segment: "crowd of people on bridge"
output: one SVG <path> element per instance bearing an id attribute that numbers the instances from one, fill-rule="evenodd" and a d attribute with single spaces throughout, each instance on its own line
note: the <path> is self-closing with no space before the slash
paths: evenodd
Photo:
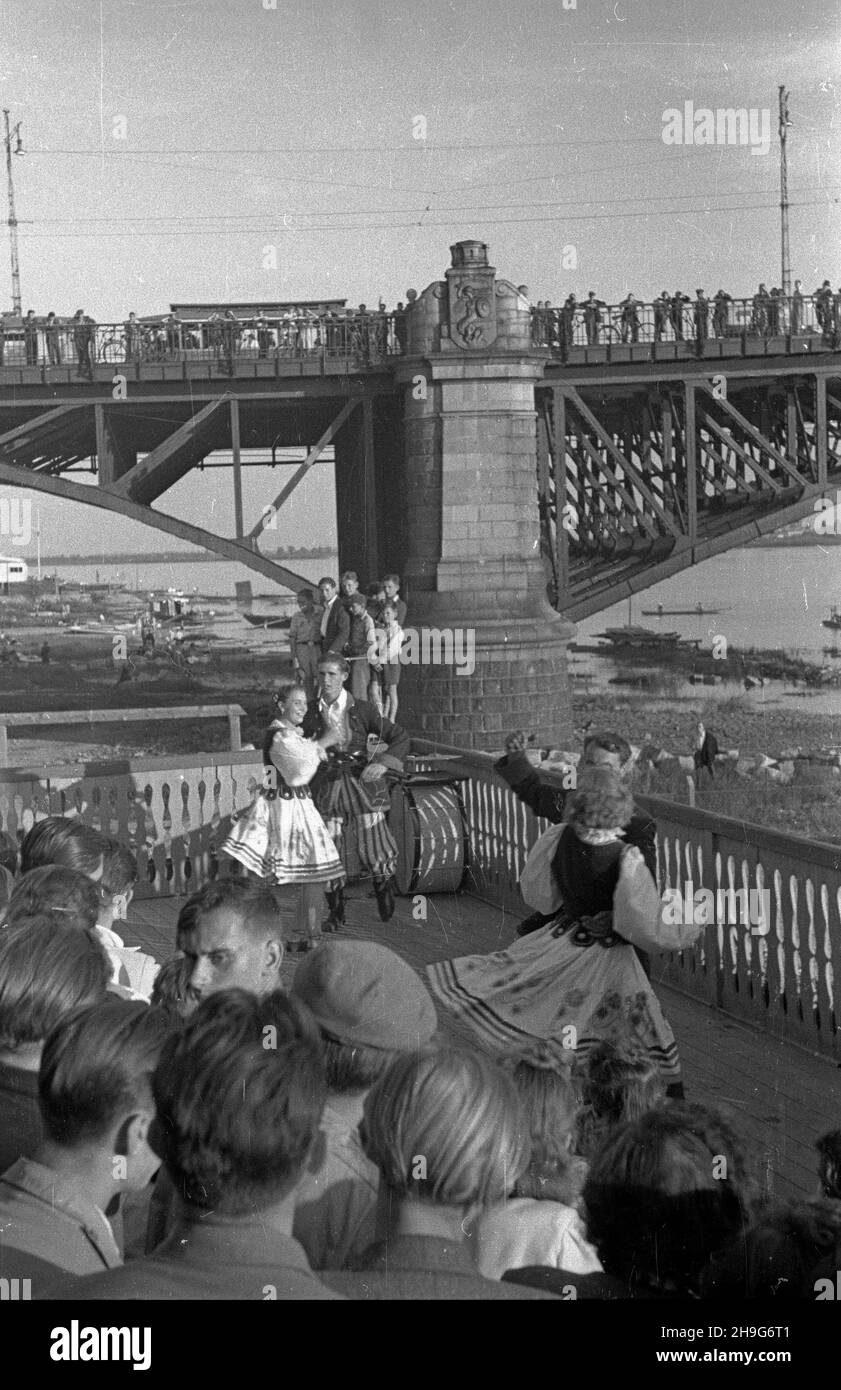
<path id="1" fill-rule="evenodd" d="M 17 328 L 0 317 L 0 367 L 7 364 L 6 344 L 22 344 L 21 363 L 29 367 L 74 364 L 79 375 L 90 377 L 94 361 L 108 364 L 179 361 L 189 357 L 210 359 L 232 373 L 234 358 L 306 357 L 317 354 L 355 358 L 367 363 L 406 352 L 406 315 L 403 301 L 390 311 L 381 300 L 375 309 L 364 304 L 319 312 L 305 306 L 290 306 L 278 315 L 268 316 L 260 308 L 251 318 L 238 317 L 232 309 L 216 312 L 201 320 L 186 320 L 174 313 L 141 320 L 133 310 L 122 324 L 100 325 L 81 308 L 71 317 L 59 317 L 52 311 L 40 318 L 30 309 Z M 416 299 L 416 291 L 407 291 L 407 304 Z"/>
<path id="2" fill-rule="evenodd" d="M 810 295 L 804 293 L 799 279 L 790 295 L 761 283 L 753 297 L 737 299 L 721 288 L 711 297 L 701 288 L 696 290 L 694 298 L 680 291 L 663 290 L 651 303 L 638 300 L 631 292 L 617 305 L 609 305 L 592 291 L 580 302 L 572 292 L 559 308 L 546 301 L 538 301 L 533 312 L 533 341 L 559 350 L 563 356 L 575 346 L 594 346 L 611 342 L 635 343 L 692 342 L 700 352 L 709 340 L 749 335 L 766 339 L 787 335 L 797 336 L 818 332 L 833 348 L 841 345 L 841 287 L 834 293 L 828 279 Z"/>
<path id="3" fill-rule="evenodd" d="M 73 362 L 80 376 L 91 375 L 93 363 L 175 362 L 192 357 L 212 360 L 232 375 L 236 358 L 350 357 L 366 364 L 405 354 L 407 347 L 407 315 L 418 295 L 410 289 L 391 311 L 381 299 L 375 309 L 365 305 L 320 311 L 292 304 L 281 313 L 269 316 L 260 309 L 250 318 L 237 317 L 233 309 L 221 310 L 200 321 L 184 319 L 175 313 L 140 319 L 133 310 L 122 324 L 99 325 L 80 308 L 70 319 L 51 312 L 40 318 L 30 309 L 14 332 L 0 316 L 0 367 L 5 364 L 6 338 L 22 346 L 25 366 L 60 366 Z M 809 295 L 798 279 L 791 294 L 761 283 L 753 296 L 739 299 L 721 288 L 711 295 L 699 287 L 693 297 L 680 291 L 664 290 L 652 301 L 641 301 L 630 291 L 619 304 L 611 305 L 591 290 L 581 301 L 571 292 L 560 306 L 538 300 L 532 311 L 532 340 L 565 356 L 573 347 L 620 343 L 689 342 L 702 353 L 707 342 L 748 335 L 765 339 L 816 334 L 831 347 L 841 346 L 841 286 L 834 292 L 828 279 Z"/>
<path id="4" fill-rule="evenodd" d="M 689 944 L 686 934 L 667 943 L 655 923 L 654 822 L 635 806 L 627 774 L 630 748 L 621 735 L 588 731 L 576 786 L 563 791 L 534 764 L 527 733 L 512 732 L 496 769 L 521 800 L 550 825 L 529 858 L 522 891 L 532 911 L 509 949 L 428 966 L 423 977 L 388 946 L 343 935 L 344 919 L 281 980 L 285 949 L 278 902 L 285 885 L 343 874 L 330 820 L 356 818 L 384 918 L 381 865 L 392 857 L 377 792 L 388 769 L 400 766 L 409 740 L 368 705 L 343 697 L 348 662 L 325 642 L 340 614 L 331 595 L 321 621 L 320 695 L 312 702 L 294 681 L 281 689 L 263 752 L 268 776 L 260 797 L 274 824 L 247 873 L 223 874 L 192 893 L 178 912 L 175 953 L 161 965 L 127 947 L 114 928 L 128 913 L 139 867 L 129 848 L 72 816 L 37 819 L 24 836 L 0 836 L 0 1279 L 30 1281 L 31 1298 L 84 1300 L 655 1299 L 832 1299 L 841 1246 L 841 1129 L 816 1136 L 815 1195 L 781 1205 L 761 1191 L 750 1152 L 720 1113 L 684 1095 L 675 1040 L 651 987 L 646 950 Z"/>

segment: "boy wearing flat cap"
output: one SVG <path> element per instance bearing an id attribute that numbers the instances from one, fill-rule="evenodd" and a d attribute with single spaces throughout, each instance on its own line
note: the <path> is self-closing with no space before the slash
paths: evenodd
<path id="1" fill-rule="evenodd" d="M 398 1055 L 413 1052 L 429 1043 L 438 1026 L 434 1003 L 420 977 L 394 952 L 373 942 L 333 941 L 323 944 L 299 965 L 290 991 L 312 1011 L 321 1030 L 327 1074 L 328 1096 L 321 1125 L 326 1139 L 326 1160 L 318 1173 L 307 1178 L 296 1201 L 294 1235 L 306 1251 L 313 1269 L 343 1269 L 374 1242 L 378 1172 L 363 1152 L 357 1132 L 367 1091 Z"/>

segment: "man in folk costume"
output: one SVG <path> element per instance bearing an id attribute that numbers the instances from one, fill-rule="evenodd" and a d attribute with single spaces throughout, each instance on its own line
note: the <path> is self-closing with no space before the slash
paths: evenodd
<path id="1" fill-rule="evenodd" d="M 409 736 L 404 729 L 385 718 L 371 703 L 357 699 L 344 688 L 350 670 L 343 656 L 329 653 L 319 662 L 319 696 L 309 707 L 303 726 L 304 735 L 318 737 L 331 728 L 337 736 L 326 764 L 318 771 L 312 785 L 314 800 L 340 852 L 347 829 L 352 825 L 361 868 L 372 874 L 380 918 L 388 921 L 394 912 L 394 874 L 399 852 L 387 822 L 390 794 L 386 776 L 387 770 L 402 771 L 402 761 L 409 750 Z M 344 888 L 339 884 L 326 891 L 330 912 L 323 929 L 337 931 L 345 920 Z M 372 735 L 381 746 L 371 754 L 368 749 L 368 740 Z"/>

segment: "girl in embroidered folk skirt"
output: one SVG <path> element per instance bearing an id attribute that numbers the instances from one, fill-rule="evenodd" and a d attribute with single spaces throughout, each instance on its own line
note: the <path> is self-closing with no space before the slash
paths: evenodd
<path id="1" fill-rule="evenodd" d="M 623 832 L 633 812 L 633 799 L 618 774 L 607 768 L 588 769 L 587 785 L 569 799 L 570 814 L 551 865 L 563 903 L 555 918 L 502 951 L 435 963 L 427 967 L 435 999 L 460 1017 L 488 1047 L 502 1052 L 536 1037 L 583 1057 L 600 1041 L 634 1038 L 655 1062 L 666 1087 L 680 1082 L 680 1064 L 674 1037 L 633 946 L 621 937 L 613 923 L 613 902 L 623 856 L 638 856 L 643 871 L 639 849 L 623 843 Z"/>
<path id="2" fill-rule="evenodd" d="M 280 716 L 269 726 L 264 743 L 264 783 L 250 807 L 238 817 L 221 850 L 241 863 L 248 870 L 275 885 L 300 884 L 299 916 L 306 929 L 306 938 L 295 949 L 308 950 L 319 938 L 318 923 L 323 910 L 323 884 L 341 882 L 346 875 L 335 845 L 312 801 L 309 784 L 337 735 L 329 729 L 316 741 L 305 738 L 300 728 L 307 709 L 307 695 L 302 685 L 283 684 L 274 697 Z"/>

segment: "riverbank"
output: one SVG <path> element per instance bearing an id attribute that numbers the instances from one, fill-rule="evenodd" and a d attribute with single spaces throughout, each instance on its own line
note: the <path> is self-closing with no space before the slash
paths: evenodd
<path id="1" fill-rule="evenodd" d="M 841 719 L 836 715 L 804 713 L 754 705 L 738 697 L 721 704 L 701 701 L 689 712 L 653 708 L 644 695 L 619 699 L 578 697 L 574 705 L 577 728 L 592 720 L 593 727 L 619 732 L 635 745 L 654 747 L 685 758 L 692 755 L 699 718 L 715 736 L 721 751 L 738 750 L 742 759 L 763 756 L 776 761 L 799 750 L 804 754 L 841 746 Z M 841 775 L 836 769 L 800 758 L 787 758 L 793 765 L 793 778 L 787 785 L 774 780 L 775 772 L 740 775 L 734 762 L 718 761 L 713 779 L 703 770 L 695 779 L 695 802 L 700 809 L 827 843 L 841 844 Z M 670 760 L 662 766 L 643 768 L 634 778 L 638 790 L 685 803 L 689 796 L 686 771 Z"/>

